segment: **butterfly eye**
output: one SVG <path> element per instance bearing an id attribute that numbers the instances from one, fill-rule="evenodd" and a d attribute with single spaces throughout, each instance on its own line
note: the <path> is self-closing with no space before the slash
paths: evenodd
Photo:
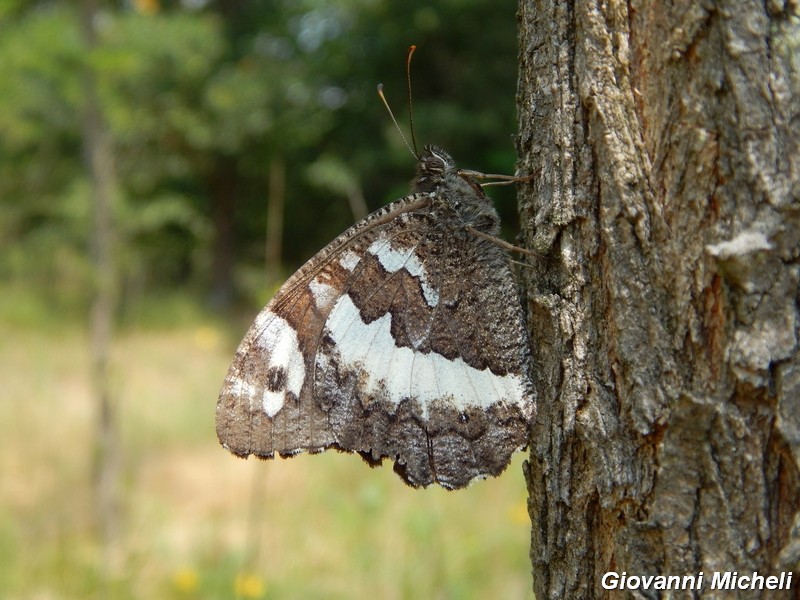
<path id="1" fill-rule="evenodd" d="M 426 168 L 427 170 L 435 172 L 443 172 L 445 165 L 444 161 L 440 158 L 434 155 L 427 161 Z"/>
<path id="2" fill-rule="evenodd" d="M 453 170 L 455 168 L 455 164 L 452 158 L 440 148 L 431 145 L 426 147 L 422 157 L 425 170 L 431 171 L 437 173 L 442 173 L 452 168 Z"/>
<path id="3" fill-rule="evenodd" d="M 429 155 L 423 157 L 421 164 L 423 171 L 431 173 L 443 173 L 446 167 L 446 161 L 441 157 L 434 153 L 430 153 Z"/>

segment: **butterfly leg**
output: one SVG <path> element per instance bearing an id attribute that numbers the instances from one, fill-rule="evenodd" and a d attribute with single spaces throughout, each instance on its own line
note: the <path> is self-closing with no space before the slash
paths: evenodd
<path id="1" fill-rule="evenodd" d="M 511 252 L 515 252 L 531 256 L 540 256 L 539 254 L 531 250 L 519 247 L 509 243 L 502 239 L 474 228 L 470 226 L 466 226 L 466 230 L 470 233 L 476 236 L 491 242 L 504 249 Z"/>

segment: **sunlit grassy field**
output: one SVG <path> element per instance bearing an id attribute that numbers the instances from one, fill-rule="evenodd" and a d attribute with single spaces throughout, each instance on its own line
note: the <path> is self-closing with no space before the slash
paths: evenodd
<path id="1" fill-rule="evenodd" d="M 96 531 L 92 477 L 95 412 L 90 389 L 88 344 L 84 325 L 53 316 L 47 319 L 8 317 L 8 303 L 0 304 L 0 599 L 126 598 L 371 598 L 532 598 L 528 553 L 529 527 L 520 453 L 502 478 L 477 483 L 460 492 L 408 489 L 388 466 L 372 470 L 355 456 L 331 453 L 267 462 L 235 459 L 217 445 L 213 421 L 216 395 L 240 333 L 201 316 L 179 320 L 179 325 L 124 329 L 118 334 L 113 353 L 114 384 L 118 400 L 122 458 L 122 524 L 114 553 L 104 552 Z"/>

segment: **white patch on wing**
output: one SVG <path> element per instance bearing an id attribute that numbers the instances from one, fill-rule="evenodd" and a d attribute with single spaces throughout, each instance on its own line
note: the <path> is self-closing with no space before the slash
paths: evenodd
<path id="1" fill-rule="evenodd" d="M 347 250 L 339 259 L 339 264 L 345 269 L 350 272 L 353 272 L 358 263 L 360 259 L 360 256 L 351 250 Z"/>
<path id="2" fill-rule="evenodd" d="M 390 273 L 394 273 L 404 268 L 408 273 L 419 280 L 425 300 L 429 307 L 436 307 L 439 302 L 439 295 L 437 290 L 431 286 L 428 280 L 426 269 L 414 252 L 414 248 L 395 248 L 382 232 L 368 248 L 367 251 L 377 257 L 383 268 Z"/>
<path id="3" fill-rule="evenodd" d="M 526 387 L 522 377 L 510 374 L 502 376 L 493 374 L 488 368 L 481 370 L 471 367 L 460 357 L 450 360 L 434 352 L 425 354 L 406 347 L 397 347 L 391 333 L 391 315 L 387 314 L 368 324 L 363 322 L 359 311 L 347 294 L 340 297 L 330 314 L 326 326 L 338 350 L 343 368 L 361 368 L 366 375 L 363 385 L 366 396 L 385 390 L 390 401 L 397 404 L 410 396 L 418 400 L 426 417 L 429 404 L 436 400 L 447 401 L 460 411 L 472 406 L 484 408 L 501 401 L 522 406 L 526 403 Z"/>
<path id="4" fill-rule="evenodd" d="M 415 351 L 408 352 L 400 351 L 405 349 L 395 348 L 391 349 L 384 362 L 387 366 L 384 375 L 385 379 L 394 379 L 394 388 L 397 388 L 397 394 L 392 394 L 400 399 L 411 397 L 411 384 L 413 377 L 413 367 L 416 357 Z"/>
<path id="5" fill-rule="evenodd" d="M 414 398 L 421 398 L 442 397 L 439 392 L 436 374 L 432 361 L 422 360 L 418 360 L 423 356 L 418 354 L 415 358 L 413 365 L 413 372 L 410 377 L 411 389 L 410 396 Z"/>
<path id="6" fill-rule="evenodd" d="M 275 315 L 270 311 L 265 309 L 260 312 L 257 316 L 253 327 L 258 330 L 262 330 L 265 324 L 268 319 Z"/>
<path id="7" fill-rule="evenodd" d="M 338 292 L 334 287 L 318 280 L 319 279 L 314 279 L 309 283 L 309 287 L 312 293 L 316 305 L 320 310 L 324 310 L 330 306 L 336 298 Z"/>
<path id="8" fill-rule="evenodd" d="M 274 368 L 283 369 L 285 376 L 285 384 L 283 389 L 272 391 L 265 388 L 263 391 L 262 404 L 265 413 L 270 417 L 274 417 L 281 409 L 285 403 L 286 395 L 290 393 L 299 398 L 305 377 L 305 363 L 303 355 L 300 349 L 297 333 L 287 321 L 266 308 L 257 317 L 255 326 L 259 331 L 256 340 L 257 344 L 265 351 L 267 363 L 264 367 L 265 373 Z"/>

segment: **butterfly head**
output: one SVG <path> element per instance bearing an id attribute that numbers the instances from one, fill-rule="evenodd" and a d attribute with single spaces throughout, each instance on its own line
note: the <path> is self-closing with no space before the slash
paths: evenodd
<path id="1" fill-rule="evenodd" d="M 418 156 L 417 171 L 413 184 L 416 191 L 421 192 L 427 192 L 432 191 L 439 186 L 446 176 L 457 171 L 455 161 L 442 149 L 428 144 Z"/>

